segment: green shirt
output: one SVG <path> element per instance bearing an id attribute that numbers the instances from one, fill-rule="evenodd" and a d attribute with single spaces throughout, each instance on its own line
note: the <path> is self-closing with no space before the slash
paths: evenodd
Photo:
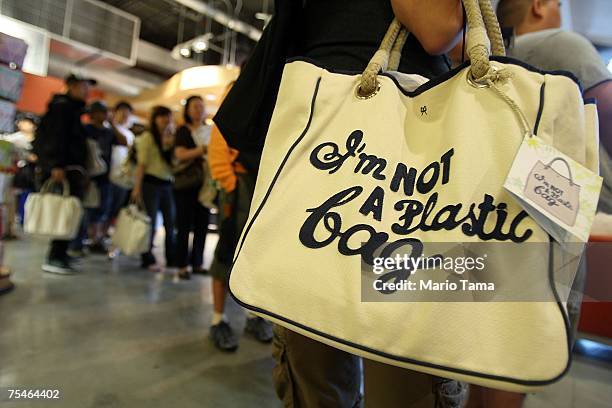
<path id="1" fill-rule="evenodd" d="M 156 143 L 151 133 L 150 132 L 146 132 L 136 139 L 137 160 L 138 164 L 144 166 L 144 174 L 153 176 L 162 180 L 173 181 L 173 174 L 171 166 L 164 160 Z"/>

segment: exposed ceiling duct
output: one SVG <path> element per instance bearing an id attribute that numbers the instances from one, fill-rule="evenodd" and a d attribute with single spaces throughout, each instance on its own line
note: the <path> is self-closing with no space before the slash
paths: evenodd
<path id="1" fill-rule="evenodd" d="M 74 62 L 59 55 L 52 54 L 49 59 L 49 74 L 56 77 L 62 78 L 71 73 L 77 72 L 82 75 L 94 78 L 98 81 L 98 85 L 101 89 L 121 95 L 126 96 L 135 96 L 140 94 L 143 90 L 152 88 L 158 85 L 162 81 L 151 78 L 145 78 L 146 74 L 140 71 L 136 76 L 134 72 L 117 70 L 109 70 L 91 65 L 89 66 L 75 67 Z"/>
<path id="2" fill-rule="evenodd" d="M 218 23 L 230 29 L 246 36 L 255 41 L 259 40 L 262 34 L 262 31 L 251 25 L 246 23 L 239 19 L 213 7 L 199 0 L 174 0 L 175 2 L 192 10 L 210 17 L 211 18 Z"/>
<path id="3" fill-rule="evenodd" d="M 140 30 L 140 19 L 121 10 L 103 3 L 93 0 L 1 0 L 0 5 L 0 14 L 33 26 L 46 31 L 51 41 L 50 45 L 52 53 L 60 54 L 67 59 L 77 61 L 84 65 L 93 65 L 109 69 L 121 68 L 133 66 L 136 61 L 136 46 Z"/>

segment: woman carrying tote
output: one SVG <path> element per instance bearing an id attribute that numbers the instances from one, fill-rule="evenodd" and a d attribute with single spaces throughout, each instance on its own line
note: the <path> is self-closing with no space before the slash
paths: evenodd
<path id="1" fill-rule="evenodd" d="M 131 199 L 135 202 L 143 204 L 152 223 L 151 243 L 148 251 L 141 256 L 141 267 L 156 271 L 161 269 L 151 251 L 156 229 L 156 222 L 158 211 L 162 213 L 165 232 L 165 253 L 167 266 L 174 266 L 175 238 L 174 234 L 176 213 L 173 191 L 172 155 L 174 144 L 174 122 L 171 110 L 163 106 L 157 106 L 153 108 L 150 123 L 150 129 L 138 138 L 136 142 L 137 164 L 134 187 L 131 194 Z"/>
<path id="2" fill-rule="evenodd" d="M 175 174 L 174 193 L 177 209 L 177 243 L 176 247 L 177 265 L 179 269 L 178 276 L 182 279 L 190 279 L 190 273 L 187 266 L 192 266 L 192 272 L 198 274 L 207 273 L 203 268 L 203 255 L 208 228 L 210 211 L 199 202 L 199 193 L 205 181 L 203 167 L 206 163 L 205 157 L 210 137 L 210 127 L 204 125 L 205 111 L 203 99 L 199 96 L 194 95 L 187 99 L 184 110 L 184 118 L 185 124 L 178 129 L 175 142 L 174 155 L 178 163 L 175 167 Z M 189 235 L 192 230 L 194 234 L 191 254 L 189 250 Z"/>
<path id="3" fill-rule="evenodd" d="M 410 33 L 402 50 L 399 71 L 432 79 L 450 70 L 450 60 L 443 54 L 453 47 L 460 38 L 464 22 L 461 0 L 441 0 L 428 2 L 415 0 L 355 0 L 349 3 L 341 0 L 307 0 L 291 2 L 275 2 L 275 13 L 247 65 L 215 117 L 215 122 L 231 147 L 240 150 L 242 161 L 251 171 L 256 172 L 277 96 L 285 61 L 293 57 L 306 57 L 331 70 L 363 72 L 395 15 Z M 316 341 L 276 325 L 273 352 L 276 362 L 274 370 L 274 386 L 285 407 L 360 407 L 361 365 L 358 357 Z M 465 386 L 456 382 L 363 359 L 365 407 L 459 407 L 466 402 Z M 522 395 L 491 390 L 489 398 L 478 398 L 470 402 L 470 407 L 519 407 L 522 403 Z M 287 134 L 288 139 L 297 136 Z"/>

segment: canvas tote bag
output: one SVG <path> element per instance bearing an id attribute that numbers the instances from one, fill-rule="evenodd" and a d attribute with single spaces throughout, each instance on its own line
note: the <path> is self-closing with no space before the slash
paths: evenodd
<path id="1" fill-rule="evenodd" d="M 120 165 L 112 169 L 109 176 L 111 182 L 116 185 L 127 190 L 131 190 L 134 186 L 135 180 L 135 174 L 136 166 L 132 159 L 135 152 L 134 147 L 131 147 L 129 152 L 127 156 Z"/>
<path id="2" fill-rule="evenodd" d="M 42 187 L 39 193 L 34 193 L 29 195 L 25 203 L 24 226 L 24 231 L 29 234 L 48 236 L 55 239 L 60 239 L 69 240 L 76 237 L 81 221 L 83 214 L 83 208 L 79 199 L 70 195 L 70 187 L 68 181 L 64 180 L 62 194 L 54 194 L 50 192 L 53 181 L 49 180 Z"/>
<path id="3" fill-rule="evenodd" d="M 285 66 L 276 105 L 268 131 L 248 221 L 238 244 L 230 277 L 230 291 L 239 304 L 280 325 L 334 347 L 381 362 L 447 378 L 514 391 L 530 391 L 556 381 L 566 373 L 570 360 L 569 325 L 564 301 L 554 283 L 551 266 L 559 256 L 559 248 L 502 187 L 524 135 L 534 133 L 591 170 L 598 171 L 595 106 L 585 106 L 578 85 L 570 75 L 546 73 L 506 57 L 495 15 L 488 0 L 463 0 L 468 19 L 468 63 L 409 92 L 401 87 L 402 74 L 384 72 L 396 68 L 406 34 L 394 20 L 379 49 L 363 73 L 334 72 L 307 60 L 291 60 Z M 509 243 L 525 249 L 520 258 L 501 250 L 490 272 L 515 292 L 536 286 L 544 301 L 429 301 L 371 302 L 362 300 L 363 262 L 375 252 L 407 244 L 427 246 L 438 242 Z"/>
<path id="4" fill-rule="evenodd" d="M 105 174 L 108 170 L 108 166 L 102 157 L 102 153 L 97 141 L 91 138 L 87 138 L 87 163 L 86 165 L 89 176 L 94 177 Z"/>
<path id="5" fill-rule="evenodd" d="M 137 255 L 148 251 L 151 234 L 151 222 L 150 218 L 145 212 L 141 211 L 137 205 L 132 204 L 122 209 L 119 214 L 112 240 L 114 246 L 119 249 L 125 254 L 129 256 Z"/>

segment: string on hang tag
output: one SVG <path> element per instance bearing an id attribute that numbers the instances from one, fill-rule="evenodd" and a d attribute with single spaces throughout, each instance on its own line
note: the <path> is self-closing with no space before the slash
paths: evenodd
<path id="1" fill-rule="evenodd" d="M 526 116 L 517 103 L 500 88 L 496 82 L 505 83 L 514 75 L 506 69 L 496 70 L 498 69 L 491 69 L 479 82 L 485 83 L 490 88 L 508 104 L 519 120 L 524 129 L 524 136 L 534 137 L 534 135 L 528 120 Z"/>

